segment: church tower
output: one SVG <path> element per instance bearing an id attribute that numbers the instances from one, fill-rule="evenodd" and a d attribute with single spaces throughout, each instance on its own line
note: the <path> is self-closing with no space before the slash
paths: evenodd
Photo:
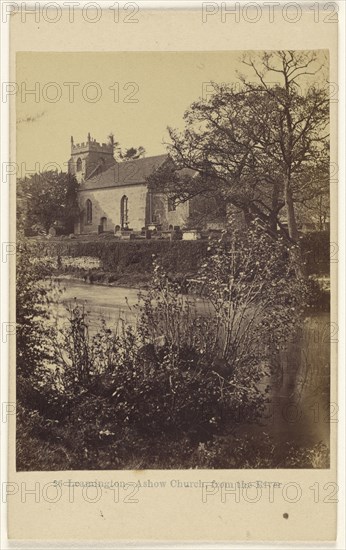
<path id="1" fill-rule="evenodd" d="M 111 135 L 108 143 L 100 143 L 91 137 L 89 132 L 86 143 L 75 144 L 72 135 L 71 138 L 71 157 L 69 161 L 68 168 L 69 174 L 74 175 L 79 183 L 81 183 L 102 172 L 110 168 L 115 163 L 114 154 L 114 137 Z"/>

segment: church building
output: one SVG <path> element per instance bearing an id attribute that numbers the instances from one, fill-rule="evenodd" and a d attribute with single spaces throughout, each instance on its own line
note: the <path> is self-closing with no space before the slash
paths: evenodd
<path id="1" fill-rule="evenodd" d="M 168 156 L 162 155 L 119 162 L 114 159 L 114 141 L 112 135 L 107 143 L 99 143 L 88 134 L 87 141 L 76 145 L 71 136 L 71 157 L 69 161 L 69 173 L 75 176 L 79 184 L 78 195 L 80 217 L 76 220 L 74 234 L 96 234 L 102 232 L 111 232 L 129 229 L 136 231 L 159 226 L 163 230 L 168 230 L 178 226 L 182 228 L 186 226 L 191 214 L 191 200 L 181 204 L 175 204 L 173 200 L 165 194 L 152 192 L 148 186 L 147 179 L 157 168 L 167 162 Z"/>

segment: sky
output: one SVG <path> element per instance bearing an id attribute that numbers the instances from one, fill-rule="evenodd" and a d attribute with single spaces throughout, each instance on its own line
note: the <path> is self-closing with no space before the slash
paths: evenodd
<path id="1" fill-rule="evenodd" d="M 17 52 L 17 82 L 18 88 L 16 100 L 17 134 L 16 161 L 27 173 L 38 163 L 41 171 L 50 163 L 55 163 L 66 171 L 66 164 L 70 156 L 70 137 L 74 137 L 74 143 L 86 142 L 88 131 L 98 142 L 106 142 L 110 132 L 123 149 L 143 145 L 148 156 L 166 153 L 165 143 L 168 139 L 167 126 L 183 129 L 183 114 L 192 102 L 211 90 L 210 81 L 233 83 L 237 82 L 237 69 L 249 76 L 248 70 L 240 61 L 242 52 L 236 51 L 221 52 L 97 52 L 59 53 Z"/>

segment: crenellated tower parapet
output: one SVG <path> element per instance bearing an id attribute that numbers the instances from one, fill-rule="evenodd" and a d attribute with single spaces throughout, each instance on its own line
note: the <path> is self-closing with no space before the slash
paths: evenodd
<path id="1" fill-rule="evenodd" d="M 71 135 L 71 158 L 69 162 L 69 173 L 76 176 L 78 182 L 80 183 L 108 169 L 115 163 L 114 156 L 114 140 L 113 135 L 110 136 L 108 143 L 101 143 L 92 138 L 89 132 L 86 142 L 76 143 Z"/>

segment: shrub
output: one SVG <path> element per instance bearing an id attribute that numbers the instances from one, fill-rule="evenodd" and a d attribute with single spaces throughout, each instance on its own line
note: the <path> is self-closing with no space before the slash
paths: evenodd
<path id="1" fill-rule="evenodd" d="M 307 282 L 308 292 L 308 307 L 322 311 L 330 311 L 330 290 L 325 288 L 322 282 L 316 277 L 310 277 Z"/>
<path id="2" fill-rule="evenodd" d="M 115 439 L 121 439 L 127 431 L 151 439 L 165 437 L 174 440 L 186 437 L 192 441 L 208 440 L 212 434 L 230 429 L 239 417 L 254 416 L 266 399 L 256 391 L 255 384 L 259 377 L 248 381 L 247 387 L 238 385 L 241 376 L 232 376 L 228 381 L 214 369 L 214 360 L 204 338 L 211 332 L 209 319 L 192 318 L 188 308 L 180 302 L 181 298 L 175 294 L 170 297 L 170 309 L 177 308 L 175 323 L 179 318 L 181 330 L 187 329 L 185 334 L 181 334 L 179 342 L 172 339 L 173 333 L 167 333 L 167 340 L 152 343 L 146 334 L 151 313 L 144 309 L 137 330 L 125 326 L 116 335 L 103 323 L 96 335 L 90 337 L 86 312 L 77 305 L 72 307 L 69 327 L 60 336 L 57 346 L 56 363 L 60 366 L 53 374 L 46 394 L 51 403 L 55 400 L 54 418 L 81 426 L 85 437 L 82 444 L 84 448 L 96 448 Z"/>
<path id="3" fill-rule="evenodd" d="M 36 259 L 32 249 L 28 249 L 25 241 L 19 234 L 17 239 L 16 270 L 16 362 L 17 384 L 17 397 L 29 406 L 33 406 L 40 395 L 39 384 L 43 363 L 51 357 L 51 347 L 48 342 L 50 331 L 46 323 L 49 317 L 48 308 L 49 303 L 60 293 L 58 286 L 54 284 L 50 278 L 52 271 L 52 263 Z"/>
<path id="4" fill-rule="evenodd" d="M 327 231 L 321 231 L 319 232 L 314 232 L 305 234 L 301 237 L 300 242 L 302 253 L 306 268 L 307 275 L 330 275 L 330 259 L 333 252 L 330 241 L 330 233 Z"/>

